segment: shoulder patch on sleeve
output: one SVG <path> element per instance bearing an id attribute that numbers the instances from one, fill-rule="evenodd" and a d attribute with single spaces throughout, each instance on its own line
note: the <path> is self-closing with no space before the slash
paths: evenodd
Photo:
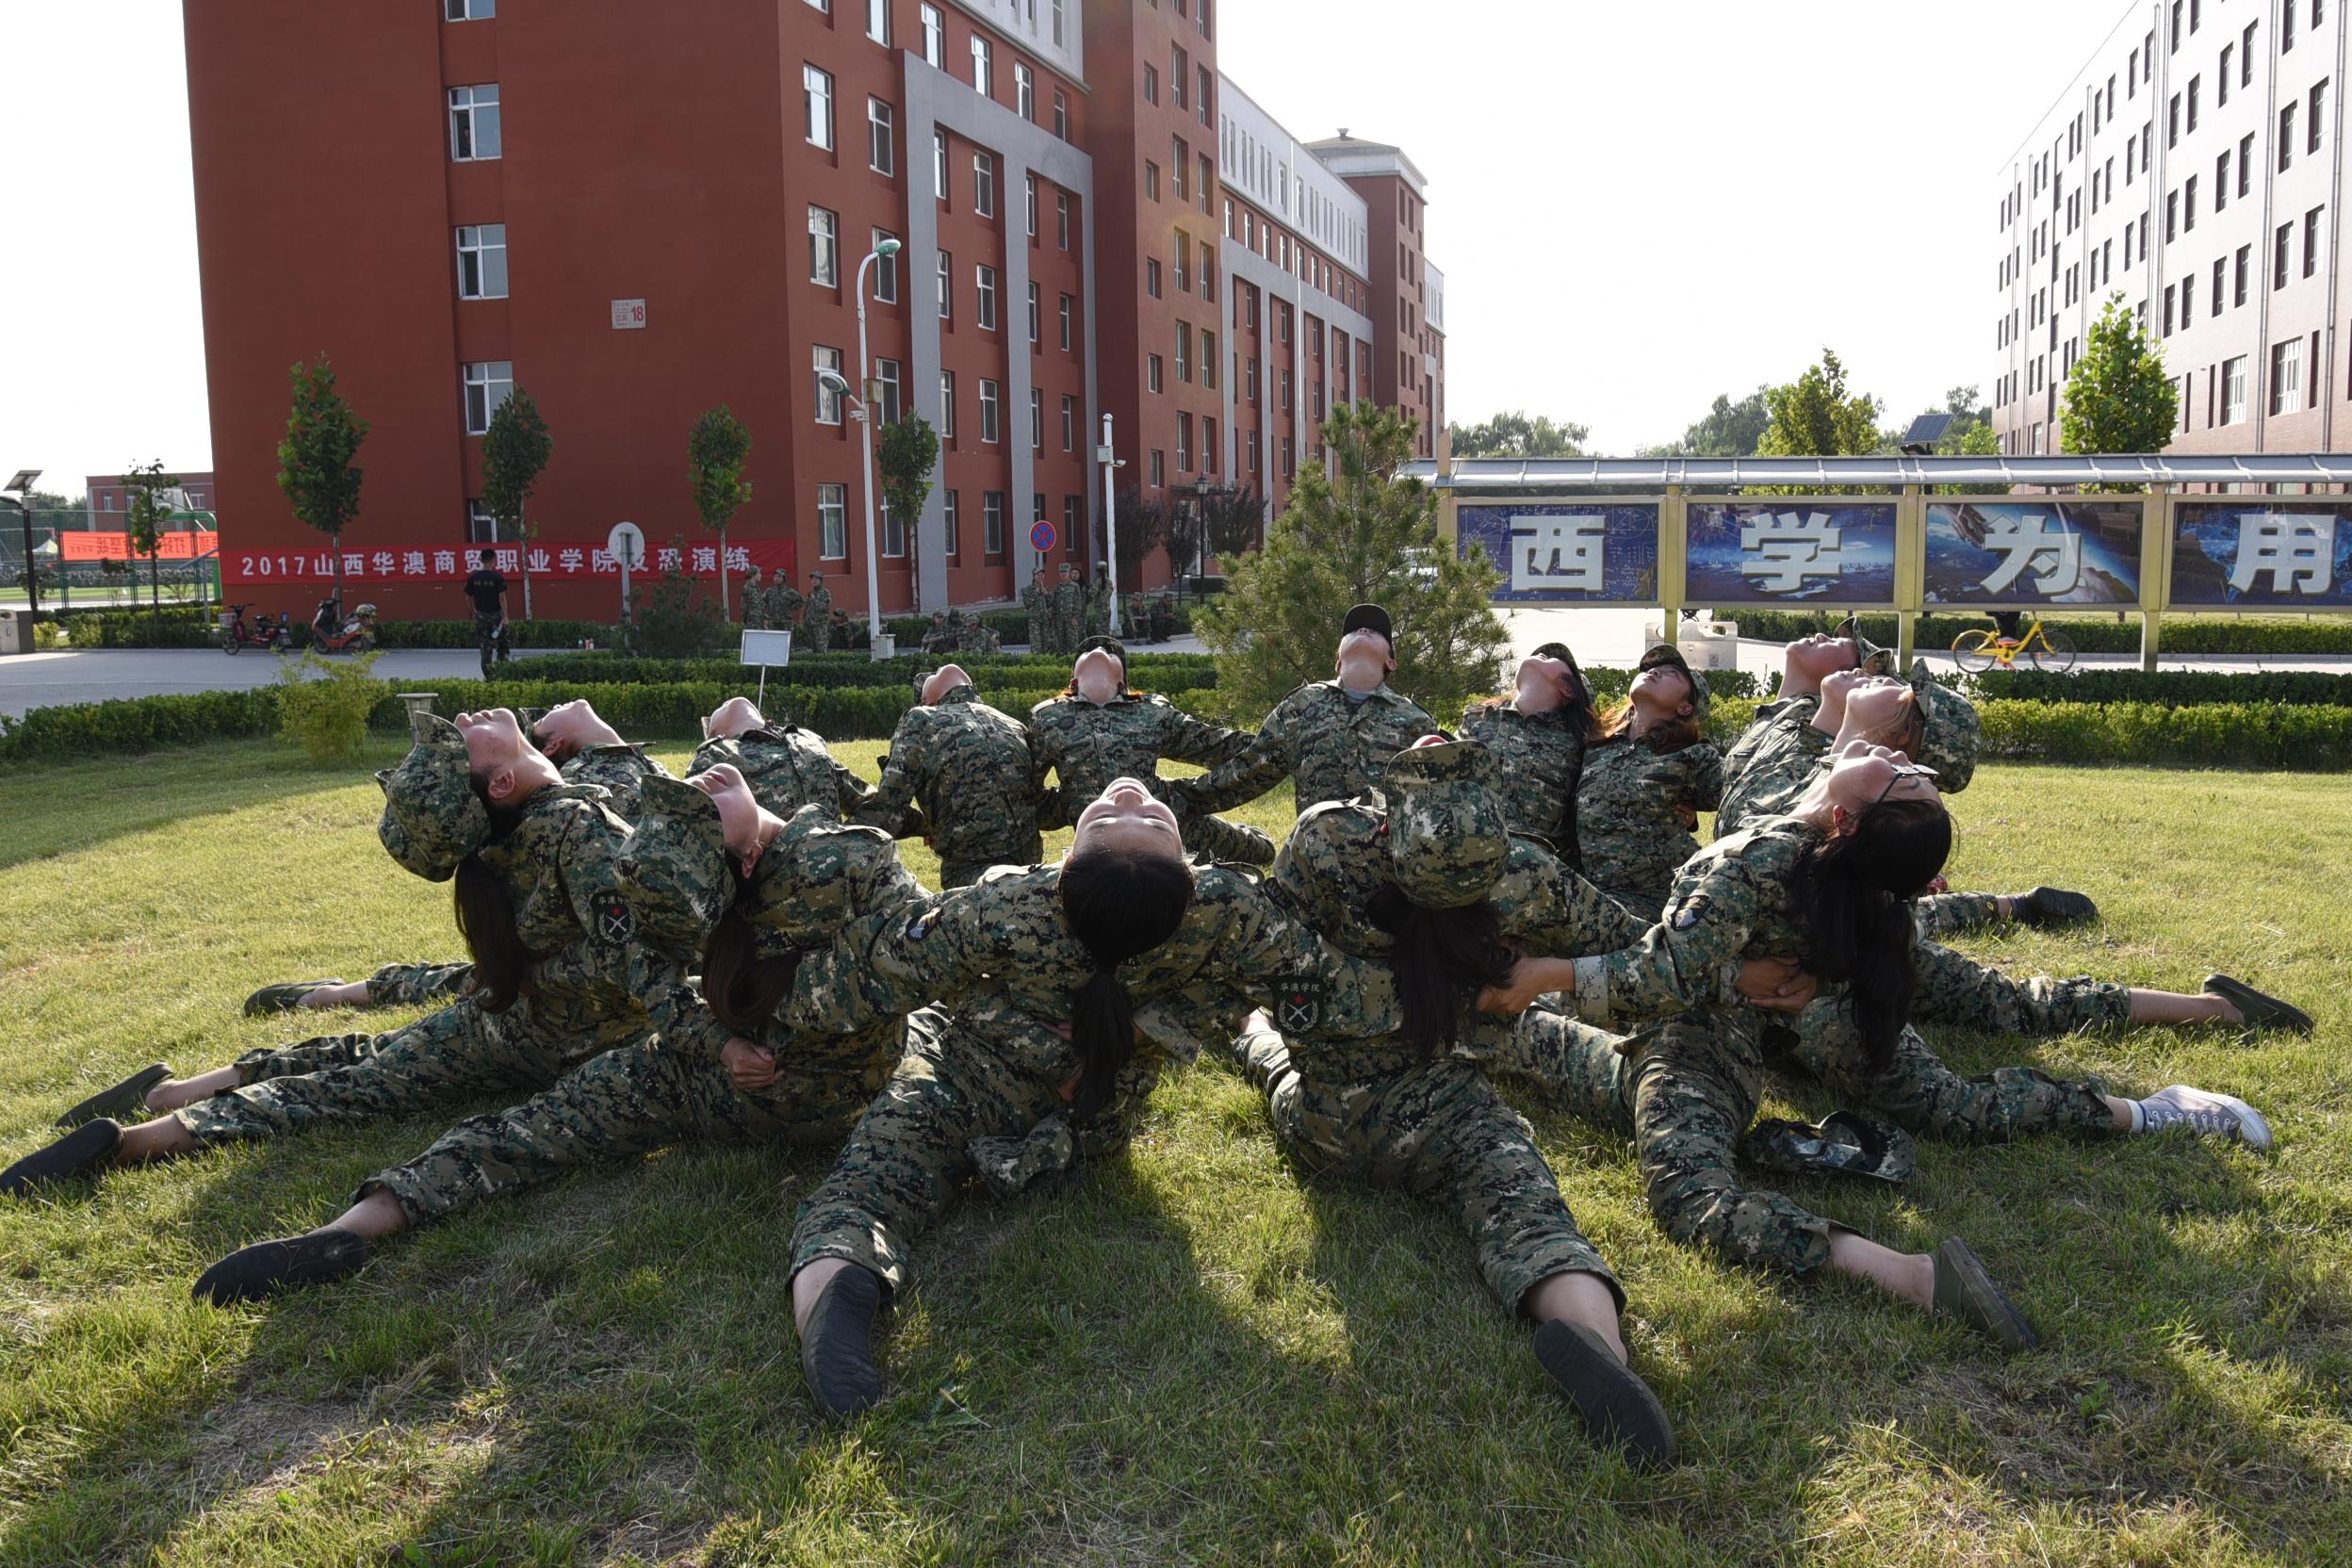
<path id="1" fill-rule="evenodd" d="M 596 918 L 596 937 L 599 941 L 612 946 L 627 945 L 636 936 L 633 909 L 618 892 L 608 892 L 597 896 L 592 903 L 592 910 Z"/>
<path id="2" fill-rule="evenodd" d="M 1707 916 L 1712 903 L 1707 894 L 1699 893 L 1689 897 L 1676 907 L 1671 919 L 1672 927 L 1678 931 L 1687 931 L 1696 926 Z"/>

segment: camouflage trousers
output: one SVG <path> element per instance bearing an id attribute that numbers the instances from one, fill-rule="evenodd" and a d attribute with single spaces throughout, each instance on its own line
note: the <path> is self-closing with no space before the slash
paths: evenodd
<path id="1" fill-rule="evenodd" d="M 687 1141 L 736 1145 L 773 1143 L 835 1145 L 849 1132 L 899 1055 L 902 1038 L 936 1035 L 941 1014 L 930 1008 L 850 1039 L 823 1042 L 819 1049 L 780 1053 L 778 1081 L 759 1092 L 739 1089 L 723 1065 L 666 1048 L 659 1036 L 600 1054 L 523 1103 L 459 1122 L 415 1159 L 374 1174 L 359 1191 L 389 1191 L 413 1222 L 441 1217 L 480 1202 L 507 1196 L 576 1168 L 635 1157 Z"/>
<path id="2" fill-rule="evenodd" d="M 829 650 L 832 628 L 829 619 L 819 616 L 809 616 L 801 629 L 801 639 L 805 644 L 805 651 L 811 653 L 824 653 Z"/>
<path id="3" fill-rule="evenodd" d="M 958 1017 L 920 1040 L 909 1034 L 906 1052 L 862 1116 L 828 1176 L 800 1208 L 791 1246 L 794 1272 L 820 1259 L 840 1258 L 872 1270 L 895 1294 L 911 1281 L 910 1245 L 944 1214 L 968 1180 L 977 1176 L 1001 1198 L 1050 1185 L 1090 1160 L 1123 1150 L 1136 1117 L 1158 1076 L 1160 1059 L 1139 1053 L 1121 1075 L 1111 1102 L 1086 1124 L 1073 1123 L 1060 1090 L 1078 1066 L 1070 1047 L 1035 1023 L 997 1021 L 982 1031 Z"/>
<path id="4" fill-rule="evenodd" d="M 318 1037 L 293 1046 L 244 1054 L 236 1060 L 241 1086 L 173 1113 L 200 1145 L 283 1135 L 319 1124 L 353 1122 L 398 1115 L 446 1102 L 491 1092 L 542 1090 L 594 1054 L 629 1043 L 645 1033 L 645 1018 L 632 1008 L 619 1016 L 601 1016 L 525 998 L 498 1015 L 464 999 L 391 1033 Z"/>
<path id="5" fill-rule="evenodd" d="M 1915 904 L 1915 927 L 1919 939 L 1925 939 L 1991 927 L 2002 923 L 1998 895 L 1962 892 L 1946 892 L 1919 897 Z"/>
<path id="6" fill-rule="evenodd" d="M 367 980 L 369 1006 L 423 1005 L 460 996 L 472 984 L 471 963 L 444 964 L 390 964 L 378 969 Z"/>
<path id="7" fill-rule="evenodd" d="M 1914 947 L 1918 988 L 1911 1015 L 1920 1021 L 1952 1023 L 1987 1032 L 2025 1037 L 2052 1037 L 2083 1029 L 2119 1026 L 2129 1020 L 2128 988 L 2082 976 L 2061 980 L 2039 975 L 2022 980 L 1932 941 L 1920 940 Z"/>
<path id="8" fill-rule="evenodd" d="M 1296 1068 L 1282 1036 L 1263 1026 L 1242 1034 L 1232 1048 L 1246 1071 L 1266 1090 L 1276 1132 L 1293 1157 L 1313 1175 L 1329 1174 L 1402 1189 L 1453 1212 L 1471 1241 L 1479 1272 L 1497 1299 L 1514 1315 L 1532 1287 L 1560 1273 L 1588 1273 L 1607 1283 L 1623 1310 L 1625 1293 L 1598 1252 L 1579 1231 L 1527 1123 L 1507 1104 L 1482 1070 L 1467 1060 L 1446 1056 L 1353 1078 L 1309 1077 Z"/>
<path id="9" fill-rule="evenodd" d="M 1833 1225 L 1776 1191 L 1747 1186 L 1735 1169 L 1738 1142 L 1756 1117 L 1769 1074 L 1778 1070 L 1808 1077 L 1860 1110 L 1883 1114 L 1916 1135 L 1951 1142 L 1991 1143 L 2033 1133 L 2102 1133 L 2112 1130 L 2112 1116 L 2096 1083 L 2066 1083 L 2020 1067 L 1964 1079 L 1934 1054 L 1915 1030 L 1905 1027 L 1884 1065 L 1870 1064 L 1849 1022 L 1813 1017 L 1844 1011 L 1835 1000 L 1809 1007 L 1793 1031 L 1748 1012 L 1686 1013 L 1646 1036 L 1619 1078 L 1621 1103 L 1611 1109 L 1610 1125 L 1631 1125 L 1649 1208 L 1662 1228 L 1676 1240 L 1711 1249 L 1737 1262 L 1804 1274 L 1827 1261 Z"/>

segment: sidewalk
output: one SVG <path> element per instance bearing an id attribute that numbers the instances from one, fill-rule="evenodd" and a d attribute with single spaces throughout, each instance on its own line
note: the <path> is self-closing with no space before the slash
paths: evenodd
<path id="1" fill-rule="evenodd" d="M 0 714 L 18 716 L 34 708 L 157 694 L 249 690 L 275 683 L 279 662 L 273 655 L 256 650 L 232 657 L 216 649 L 61 649 L 0 658 Z M 431 677 L 479 677 L 479 655 L 472 649 L 389 650 L 380 655 L 372 673 L 398 687 L 405 679 Z M 552 650 L 517 650 L 514 656 L 520 661 Z"/>

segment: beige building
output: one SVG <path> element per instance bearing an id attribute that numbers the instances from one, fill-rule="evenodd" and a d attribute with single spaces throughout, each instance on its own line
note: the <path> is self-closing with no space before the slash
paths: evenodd
<path id="1" fill-rule="evenodd" d="M 2352 448 L 2344 403 L 2352 391 L 2339 271 L 2345 179 L 2342 88 L 2347 49 L 2345 0 L 2166 0 L 2132 6 L 1999 174 L 1995 370 L 1987 390 L 2006 454 L 2057 451 L 2062 388 L 2108 295 L 2120 293 L 2155 337 L 2182 396 L 2172 452 L 2321 451 Z"/>

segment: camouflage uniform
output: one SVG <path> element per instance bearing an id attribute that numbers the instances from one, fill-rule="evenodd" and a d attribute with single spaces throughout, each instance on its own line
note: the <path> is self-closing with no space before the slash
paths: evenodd
<path id="1" fill-rule="evenodd" d="M 1477 704 L 1465 710 L 1458 732 L 1463 740 L 1476 740 L 1493 750 L 1501 772 L 1496 787 L 1512 832 L 1544 839 L 1572 868 L 1580 864 L 1576 826 L 1576 797 L 1585 751 L 1580 716 L 1561 711 L 1534 715 L 1521 713 L 1513 701 Z"/>
<path id="2" fill-rule="evenodd" d="M 2019 1067 L 1962 1080 L 1906 1026 L 1884 1067 L 1870 1064 L 1841 995 L 1823 995 L 1789 1024 L 1728 1001 L 1740 959 L 1802 952 L 1802 936 L 1788 895 L 1797 862 L 1821 841 L 1820 830 L 1795 819 L 1774 817 L 1707 848 L 1676 875 L 1665 918 L 1632 949 L 1576 961 L 1575 1005 L 1588 1022 L 1665 1021 L 1639 1037 L 1618 1076 L 1619 1106 L 1609 1121 L 1633 1130 L 1650 1207 L 1663 1228 L 1678 1240 L 1711 1247 L 1740 1262 L 1805 1272 L 1827 1261 L 1832 1225 L 1779 1194 L 1742 1186 L 1734 1167 L 1737 1141 L 1754 1119 L 1770 1070 L 1797 1070 L 1918 1135 L 1962 1142 L 1990 1142 L 2031 1132 L 2105 1132 L 2113 1121 L 2097 1083 L 2067 1084 Z"/>
<path id="3" fill-rule="evenodd" d="M 746 574 L 742 586 L 741 599 L 742 624 L 745 629 L 769 629 L 767 592 L 763 584 L 760 569 L 755 565 Z"/>
<path id="4" fill-rule="evenodd" d="M 1275 858 L 1273 841 L 1262 831 L 1200 811 L 1171 782 L 1156 776 L 1157 764 L 1162 758 L 1213 767 L 1241 754 L 1252 743 L 1251 735 L 1211 724 L 1184 711 L 1161 695 L 1127 693 L 1101 706 L 1074 694 L 1047 699 L 1032 709 L 1029 723 L 1040 774 L 1050 768 L 1058 777 L 1056 807 L 1047 820 L 1050 825 L 1074 825 L 1077 814 L 1119 776 L 1132 776 L 1145 782 L 1175 809 L 1186 848 L 1218 861 L 1265 865 Z"/>
<path id="5" fill-rule="evenodd" d="M 1801 711 L 1805 722 L 1817 711 L 1820 699 L 1817 693 L 1780 697 L 1759 705 L 1754 711 L 1751 724 L 1723 759 L 1723 799 L 1731 800 L 1734 790 L 1757 753 L 1776 730 L 1775 720 Z"/>
<path id="6" fill-rule="evenodd" d="M 786 572 L 780 570 L 765 593 L 764 614 L 770 629 L 797 629 L 803 609 L 803 597 Z"/>
<path id="7" fill-rule="evenodd" d="M 1107 571 L 1098 565 L 1086 596 L 1086 630 L 1088 635 L 1119 634 L 1110 627 L 1110 608 L 1111 593 Z"/>
<path id="8" fill-rule="evenodd" d="M 580 1061 L 660 1029 L 696 1002 L 685 983 L 684 956 L 641 940 L 632 906 L 618 890 L 616 862 L 631 830 L 604 806 L 605 791 L 594 786 L 549 786 L 525 802 L 516 826 L 501 841 L 485 844 L 488 826 L 467 787 L 464 744 L 453 726 L 429 717 L 416 722 L 419 743 L 399 773 L 384 776 L 388 801 L 380 837 L 403 866 L 442 880 L 474 849 L 511 890 L 521 940 L 542 957 L 531 970 L 531 991 L 497 1015 L 467 998 L 388 1035 L 329 1037 L 284 1051 L 250 1053 L 238 1059 L 239 1086 L 174 1113 L 199 1144 L 282 1135 L 322 1121 L 348 1121 L 406 1112 L 442 1100 L 495 1090 L 545 1088 Z M 449 804 L 462 794 L 471 810 Z M 440 801 L 417 802 L 437 790 Z"/>
<path id="9" fill-rule="evenodd" d="M 1052 618 L 1053 590 L 1051 584 L 1042 584 L 1034 579 L 1022 591 L 1021 600 L 1028 620 L 1028 640 L 1032 653 L 1052 653 L 1060 651 L 1058 638 L 1054 636 Z"/>
<path id="10" fill-rule="evenodd" d="M 943 694 L 936 704 L 911 707 L 896 726 L 876 794 L 856 813 L 858 822 L 904 836 L 922 835 L 939 857 L 941 887 L 965 887 L 993 864 L 1032 866 L 1041 858 L 1040 809 L 1044 803 L 1043 765 L 1026 726 L 981 701 L 975 688 L 967 681 Z"/>
<path id="11" fill-rule="evenodd" d="M 1247 749 L 1200 778 L 1176 781 L 1176 793 L 1202 812 L 1228 810 L 1263 795 L 1291 776 L 1297 811 L 1327 801 L 1348 800 L 1380 788 L 1389 759 L 1439 727 L 1427 712 L 1385 684 L 1360 699 L 1352 699 L 1336 679 L 1302 685 L 1274 708 Z"/>
<path id="12" fill-rule="evenodd" d="M 1763 818 L 1785 813 L 1805 792 L 1828 759 L 1834 736 L 1813 725 L 1819 698 L 1806 698 L 1788 704 L 1773 718 L 1757 722 L 1742 738 L 1738 748 L 1745 753 L 1735 776 L 1728 762 L 1713 835 L 1719 841 Z"/>
<path id="13" fill-rule="evenodd" d="M 1058 640 L 1056 652 L 1074 653 L 1086 636 L 1087 594 L 1086 587 L 1066 566 L 1066 574 L 1054 589 L 1054 619 Z"/>
<path id="14" fill-rule="evenodd" d="M 937 1044 L 914 1041 L 823 1184 L 802 1208 L 792 1243 L 794 1271 L 821 1258 L 842 1258 L 874 1271 L 895 1292 L 908 1281 L 907 1245 L 940 1216 L 965 1179 L 976 1173 L 1004 1194 L 1060 1177 L 1081 1160 L 1119 1149 L 1171 1048 L 1150 1033 L 1117 1083 L 1111 1103 L 1086 1122 L 1072 1122 L 1060 1088 L 1080 1071 L 1076 1047 L 1046 1025 L 1067 1018 L 1069 999 L 1097 967 L 1062 921 L 1056 866 L 1021 872 L 999 867 L 970 888 L 939 895 L 923 906 L 855 927 L 828 952 L 803 961 L 782 1023 L 833 1034 L 853 1031 L 935 996 L 954 1010 L 955 1021 Z M 1138 1008 L 1200 1012 L 1234 994 L 1272 1003 L 1294 1022 L 1339 1037 L 1392 1035 L 1402 1021 L 1387 969 L 1335 955 L 1233 871 L 1198 869 L 1194 901 L 1171 939 L 1118 968 Z"/>
<path id="15" fill-rule="evenodd" d="M 1661 756 L 1641 741 L 1626 738 L 1593 746 L 1586 754 L 1577 791 L 1576 825 L 1581 869 L 1588 878 L 1639 917 L 1651 920 L 1662 906 L 1677 868 L 1698 850 L 1694 813 L 1714 808 L 1721 794 L 1722 756 L 1713 743 L 1701 742 Z"/>
<path id="16" fill-rule="evenodd" d="M 828 651 L 833 630 L 832 623 L 833 600 L 831 593 L 819 579 L 809 590 L 805 602 L 804 616 L 804 635 L 808 652 L 821 654 Z"/>
<path id="17" fill-rule="evenodd" d="M 688 772 L 694 775 L 721 763 L 732 764 L 742 772 L 760 805 L 776 815 L 789 818 L 808 804 L 824 805 L 837 823 L 867 809 L 875 791 L 830 756 L 823 738 L 813 731 L 786 722 L 775 722 L 730 739 L 708 739 L 695 751 Z"/>
<path id="18" fill-rule="evenodd" d="M 368 1005 L 382 1007 L 427 1004 L 461 995 L 471 987 L 472 967 L 470 963 L 448 963 L 440 964 L 397 964 L 382 966 L 368 978 Z"/>

